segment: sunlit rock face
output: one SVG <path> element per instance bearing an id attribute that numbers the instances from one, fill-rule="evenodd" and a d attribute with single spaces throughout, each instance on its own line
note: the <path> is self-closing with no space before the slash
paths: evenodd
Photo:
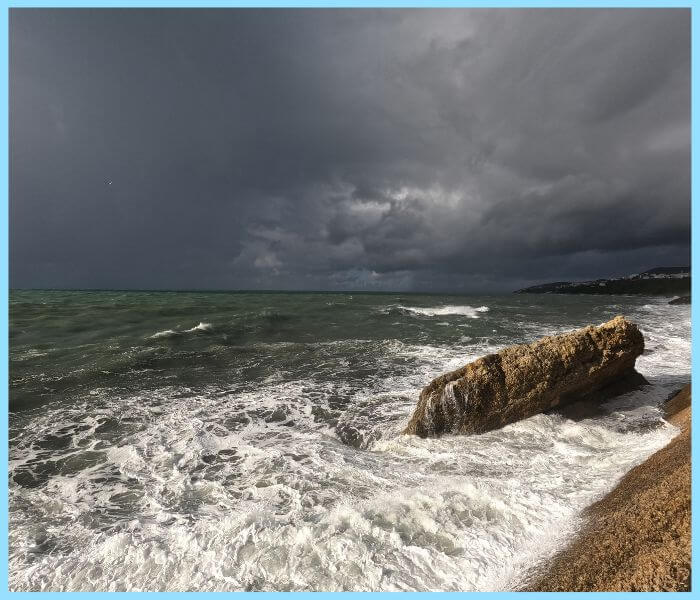
<path id="1" fill-rule="evenodd" d="M 621 316 L 617 317 L 597 327 L 591 326 L 562 335 L 547 337 L 531 344 L 512 346 L 474 361 L 459 369 L 438 377 L 422 390 L 417 407 L 404 433 L 428 437 L 449 433 L 469 434 L 485 432 L 559 406 L 582 400 L 600 402 L 645 383 L 644 379 L 635 369 L 635 360 L 644 351 L 644 338 L 638 327 Z"/>

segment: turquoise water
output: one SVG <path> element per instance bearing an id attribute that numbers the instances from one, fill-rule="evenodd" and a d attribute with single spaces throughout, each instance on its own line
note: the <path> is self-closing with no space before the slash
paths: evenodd
<path id="1" fill-rule="evenodd" d="M 536 295 L 462 296 L 382 294 L 14 291 L 10 298 L 10 577 L 12 590 L 468 590 L 511 589 L 535 562 L 552 553 L 576 525 L 582 509 L 608 490 L 624 472 L 670 440 L 676 430 L 662 421 L 658 403 L 690 378 L 690 307 L 666 305 L 667 299 Z M 606 320 L 623 313 L 642 327 L 648 348 L 637 364 L 653 386 L 607 404 L 605 414 L 575 422 L 560 415 L 542 415 L 485 435 L 424 440 L 398 435 L 416 403 L 420 388 L 437 375 L 504 346 Z"/>

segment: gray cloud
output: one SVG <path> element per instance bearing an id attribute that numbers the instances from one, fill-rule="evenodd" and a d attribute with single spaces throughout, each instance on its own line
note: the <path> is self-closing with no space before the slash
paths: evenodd
<path id="1" fill-rule="evenodd" d="M 20 287 L 253 288 L 467 290 L 505 290 L 537 281 L 625 274 L 664 264 L 688 264 L 690 235 L 690 13 L 687 9 L 443 10 L 65 10 L 12 9 L 10 20 L 10 166 L 11 284 Z"/>

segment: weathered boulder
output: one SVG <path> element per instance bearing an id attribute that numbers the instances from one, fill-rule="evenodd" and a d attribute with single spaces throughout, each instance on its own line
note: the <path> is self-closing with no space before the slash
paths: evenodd
<path id="1" fill-rule="evenodd" d="M 644 339 L 637 326 L 620 315 L 597 327 L 591 326 L 562 335 L 547 337 L 530 344 L 507 347 L 496 354 L 484 356 L 459 369 L 436 378 L 422 390 L 417 407 L 404 433 L 426 437 L 449 433 L 482 433 L 562 405 L 582 400 L 601 401 L 647 382 L 635 369 L 635 360 L 644 351 Z"/>

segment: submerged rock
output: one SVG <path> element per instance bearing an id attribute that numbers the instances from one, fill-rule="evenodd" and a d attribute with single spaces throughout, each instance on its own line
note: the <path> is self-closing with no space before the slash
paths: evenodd
<path id="1" fill-rule="evenodd" d="M 647 383 L 634 367 L 636 358 L 644 351 L 644 338 L 636 325 L 619 316 L 597 327 L 591 326 L 562 335 L 547 337 L 531 344 L 512 346 L 476 360 L 457 370 L 438 377 L 422 390 L 417 407 L 404 433 L 426 437 L 449 433 L 482 433 L 559 406 L 582 400 L 600 401 Z"/>

